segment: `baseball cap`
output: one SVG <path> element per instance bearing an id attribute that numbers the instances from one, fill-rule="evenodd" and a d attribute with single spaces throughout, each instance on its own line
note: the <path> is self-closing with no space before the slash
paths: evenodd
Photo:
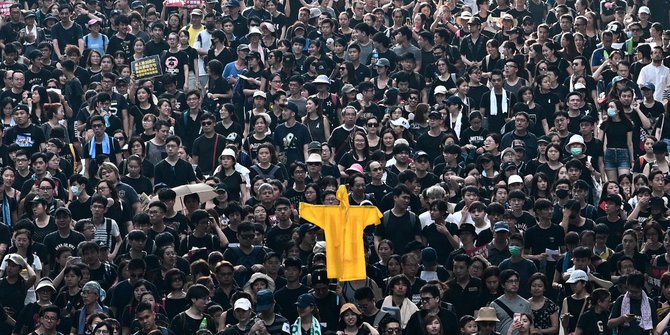
<path id="1" fill-rule="evenodd" d="M 649 82 L 646 82 L 642 85 L 641 89 L 644 90 L 655 90 L 655 85 L 653 83 Z"/>
<path id="2" fill-rule="evenodd" d="M 622 200 L 620 196 L 616 194 L 610 194 L 605 198 L 605 202 L 611 202 L 615 203 L 616 206 L 621 206 L 622 202 Z"/>
<path id="3" fill-rule="evenodd" d="M 523 182 L 522 178 L 518 175 L 513 175 L 509 177 L 508 182 L 507 184 L 509 185 L 517 183 L 523 183 Z"/>
<path id="4" fill-rule="evenodd" d="M 297 300 L 295 304 L 298 308 L 305 308 L 310 306 L 314 306 L 316 305 L 316 301 L 314 297 L 311 293 L 305 293 L 301 295 L 300 295 Z"/>
<path id="5" fill-rule="evenodd" d="M 57 217 L 60 215 L 67 215 L 68 217 L 72 217 L 72 213 L 71 212 L 68 208 L 64 207 L 60 207 L 57 209 L 56 210 L 54 215 Z"/>
<path id="6" fill-rule="evenodd" d="M 646 6 L 640 6 L 638 10 L 638 14 L 643 13 L 649 15 L 650 15 L 650 8 Z"/>
<path id="7" fill-rule="evenodd" d="M 241 44 L 237 46 L 237 51 L 248 51 L 250 50 L 248 45 L 246 44 Z"/>
<path id="8" fill-rule="evenodd" d="M 441 94 L 446 95 L 448 91 L 447 90 L 445 86 L 441 85 L 435 87 L 434 91 L 434 95 Z"/>
<path id="9" fill-rule="evenodd" d="M 274 297 L 272 291 L 268 289 L 264 289 L 259 291 L 256 295 L 257 304 L 256 307 L 256 312 L 260 313 L 269 310 L 273 307 L 274 301 Z"/>
<path id="10" fill-rule="evenodd" d="M 431 247 L 427 247 L 421 250 L 421 262 L 422 262 L 424 266 L 426 266 L 430 267 L 435 265 L 437 261 L 437 254 L 435 249 Z"/>
<path id="11" fill-rule="evenodd" d="M 239 309 L 245 310 L 246 311 L 251 310 L 251 302 L 246 298 L 241 298 L 237 300 L 236 300 L 234 304 L 234 310 Z"/>
<path id="12" fill-rule="evenodd" d="M 500 221 L 494 224 L 494 230 L 497 234 L 497 232 L 509 232 L 509 225 L 506 223 L 502 221 Z"/>
<path id="13" fill-rule="evenodd" d="M 308 151 L 317 150 L 321 150 L 322 148 L 321 143 L 317 141 L 313 141 L 308 144 Z"/>
<path id="14" fill-rule="evenodd" d="M 327 276 L 327 271 L 324 269 L 318 269 L 313 272 L 312 273 L 312 284 L 323 283 L 328 284 L 331 282 L 330 281 Z"/>
<path id="15" fill-rule="evenodd" d="M 409 121 L 403 117 L 400 117 L 400 118 L 393 120 L 390 123 L 394 126 L 401 126 L 405 128 L 405 129 L 409 129 L 410 127 Z"/>
<path id="16" fill-rule="evenodd" d="M 588 281 L 588 275 L 582 270 L 575 270 L 570 273 L 570 278 L 565 282 L 569 284 L 575 283 L 579 281 Z"/>
<path id="17" fill-rule="evenodd" d="M 381 66 L 390 67 L 390 61 L 386 58 L 379 58 L 374 66 L 379 67 Z"/>

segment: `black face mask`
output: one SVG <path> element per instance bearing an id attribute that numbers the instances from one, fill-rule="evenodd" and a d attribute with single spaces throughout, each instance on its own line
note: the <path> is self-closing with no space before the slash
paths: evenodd
<path id="1" fill-rule="evenodd" d="M 568 190 L 560 189 L 559 190 L 555 190 L 557 191 L 555 192 L 558 197 L 562 199 L 567 197 L 569 196 L 569 192 Z"/>
<path id="2" fill-rule="evenodd" d="M 216 24 L 208 24 L 207 23 L 206 28 L 209 31 L 214 30 L 216 26 L 214 25 Z"/>

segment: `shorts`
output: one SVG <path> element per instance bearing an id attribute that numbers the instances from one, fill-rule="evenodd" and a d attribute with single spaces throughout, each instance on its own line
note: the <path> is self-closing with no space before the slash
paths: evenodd
<path id="1" fill-rule="evenodd" d="M 630 155 L 629 154 L 628 148 L 609 148 L 605 150 L 604 160 L 605 170 L 631 169 Z"/>

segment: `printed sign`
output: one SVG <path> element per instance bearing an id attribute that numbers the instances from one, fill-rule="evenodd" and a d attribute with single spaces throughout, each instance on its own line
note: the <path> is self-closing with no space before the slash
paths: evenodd
<path id="1" fill-rule="evenodd" d="M 4 2 L 0 2 L 0 14 L 4 15 L 5 16 L 9 16 L 10 14 L 10 7 L 15 4 L 17 3 L 15 2 L 6 2 L 2 1 Z"/>
<path id="2" fill-rule="evenodd" d="M 188 9 L 202 8 L 203 4 L 202 0 L 184 0 L 184 7 Z"/>
<path id="3" fill-rule="evenodd" d="M 131 62 L 131 72 L 136 75 L 137 80 L 141 80 L 148 79 L 162 75 L 162 69 L 160 65 L 160 60 L 158 54 L 153 56 L 149 56 L 136 61 Z"/>
<path id="4" fill-rule="evenodd" d="M 184 7 L 184 2 L 181 0 L 167 0 L 165 6 L 168 7 Z"/>

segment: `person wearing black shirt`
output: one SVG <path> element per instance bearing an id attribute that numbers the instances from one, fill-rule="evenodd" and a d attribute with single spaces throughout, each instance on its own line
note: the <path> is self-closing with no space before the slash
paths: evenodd
<path id="1" fill-rule="evenodd" d="M 166 148 L 167 157 L 158 163 L 155 168 L 154 180 L 155 184 L 163 183 L 170 187 L 174 187 L 189 184 L 197 181 L 191 164 L 183 160 L 178 157 L 178 150 L 182 143 L 180 138 L 176 136 L 169 136 L 166 140 L 165 148 Z"/>
<path id="2" fill-rule="evenodd" d="M 118 51 L 123 51 L 124 54 L 128 56 L 131 54 L 131 46 L 136 37 L 132 34 L 128 33 L 128 26 L 130 23 L 130 19 L 125 15 L 121 15 L 116 18 L 115 22 L 118 26 L 116 34 L 109 39 L 109 43 L 105 53 L 114 55 Z"/>
<path id="3" fill-rule="evenodd" d="M 51 72 L 45 69 L 42 64 L 41 60 L 42 52 L 38 50 L 34 50 L 28 54 L 28 58 L 30 61 L 30 65 L 28 71 L 25 72 L 24 90 L 30 90 L 34 85 L 45 87 L 47 86 L 47 81 L 52 78 Z"/>
<path id="4" fill-rule="evenodd" d="M 12 4 L 9 9 L 9 21 L 4 24 L 0 30 L 0 44 L 3 49 L 10 43 L 18 40 L 19 36 L 19 31 L 26 26 L 21 20 L 21 6 L 18 4 Z"/>
<path id="5" fill-rule="evenodd" d="M 56 210 L 55 214 L 57 230 L 46 235 L 42 241 L 50 255 L 56 255 L 57 250 L 63 246 L 67 246 L 73 250 L 76 250 L 79 243 L 85 241 L 84 235 L 82 233 L 71 230 L 72 214 L 69 209 L 62 207 Z M 53 262 L 53 259 L 48 262 Z"/>
<path id="6" fill-rule="evenodd" d="M 79 50 L 84 50 L 83 30 L 81 26 L 71 20 L 72 9 L 68 4 L 59 6 L 59 16 L 62 21 L 58 23 L 51 29 L 52 41 L 56 55 L 59 60 L 64 60 L 65 56 L 64 52 L 67 45 L 75 45 L 79 47 Z"/>
<path id="7" fill-rule="evenodd" d="M 27 105 L 20 104 L 14 108 L 14 119 L 17 124 L 7 130 L 4 139 L 4 143 L 15 143 L 29 155 L 39 151 L 45 144 L 46 140 L 42 129 L 39 127 L 31 123 L 30 113 Z"/>
<path id="8" fill-rule="evenodd" d="M 609 311 L 611 304 L 611 295 L 606 289 L 598 288 L 593 291 L 589 297 L 592 307 L 580 316 L 577 323 L 575 334 L 604 335 L 612 335 L 612 330 L 607 325 L 609 318 Z"/>
<path id="9" fill-rule="evenodd" d="M 169 44 L 165 40 L 164 32 L 165 26 L 160 22 L 154 22 L 151 27 L 151 40 L 146 43 L 145 50 L 145 55 L 148 56 L 159 55 L 170 48 Z"/>
<path id="10" fill-rule="evenodd" d="M 160 54 L 161 65 L 163 66 L 163 72 L 170 74 L 175 76 L 177 81 L 177 87 L 183 87 L 185 91 L 188 89 L 188 84 L 186 80 L 189 70 L 189 58 L 185 51 L 179 50 L 179 40 L 178 33 L 169 33 L 168 40 L 169 49 Z"/>
<path id="11" fill-rule="evenodd" d="M 300 278 L 302 266 L 301 262 L 298 258 L 292 257 L 287 257 L 284 262 L 284 274 L 288 283 L 283 287 L 275 292 L 275 299 L 282 312 L 282 315 L 288 319 L 292 323 L 297 319 L 298 315 L 294 303 L 298 298 L 301 295 L 309 292 L 309 288 L 301 283 L 300 282 Z"/>
<path id="12" fill-rule="evenodd" d="M 191 152 L 192 160 L 193 164 L 197 164 L 203 174 L 210 175 L 214 172 L 218 164 L 217 158 L 225 148 L 226 142 L 225 138 L 221 135 L 215 132 L 215 126 L 216 120 L 213 114 L 205 113 L 200 117 L 201 123 L 202 134 L 194 140 Z"/>

